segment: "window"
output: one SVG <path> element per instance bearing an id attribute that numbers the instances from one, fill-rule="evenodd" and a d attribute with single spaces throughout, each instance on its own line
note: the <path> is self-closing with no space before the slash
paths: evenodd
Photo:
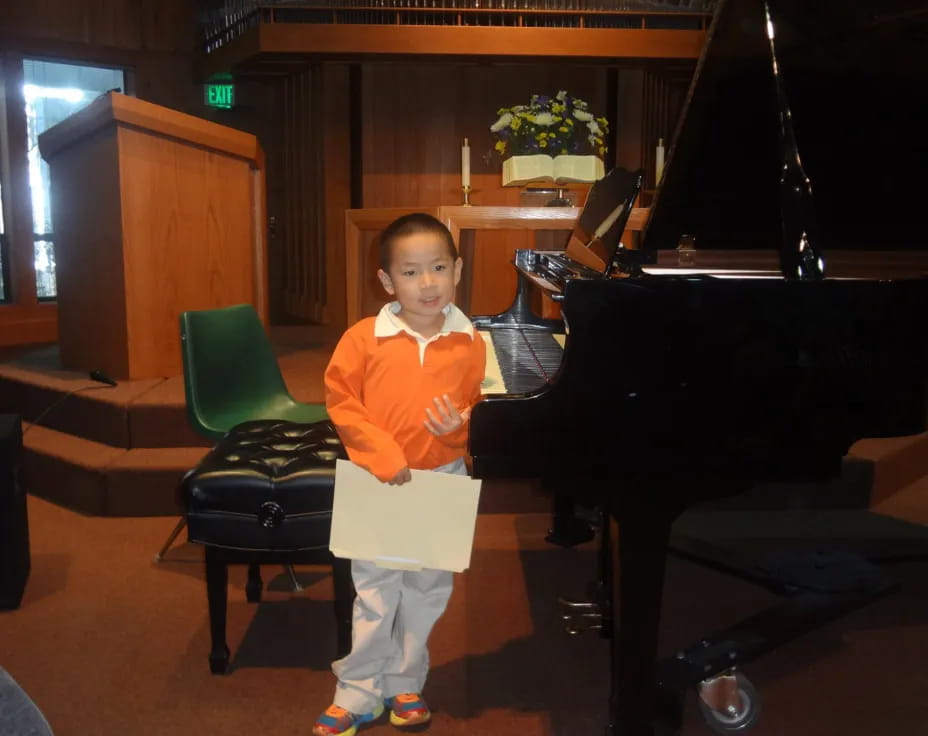
<path id="1" fill-rule="evenodd" d="M 38 137 L 43 132 L 89 104 L 100 95 L 110 90 L 126 88 L 124 70 L 39 60 L 23 59 L 25 111 L 27 126 L 27 147 L 33 222 L 35 268 L 37 295 L 40 299 L 52 299 L 56 296 L 54 238 L 52 226 L 49 170 L 38 149 Z"/>
<path id="2" fill-rule="evenodd" d="M 2 181 L 0 181 L 0 303 L 7 301 L 7 274 L 8 258 L 7 239 L 5 234 L 5 230 L 3 212 L 3 194 Z M 0 164 L 0 171 L 3 170 L 2 164 Z"/>

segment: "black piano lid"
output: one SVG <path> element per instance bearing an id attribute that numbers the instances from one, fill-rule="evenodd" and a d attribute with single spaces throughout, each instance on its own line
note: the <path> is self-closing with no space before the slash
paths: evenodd
<path id="1" fill-rule="evenodd" d="M 776 54 L 790 105 L 802 163 L 811 181 L 820 239 L 826 258 L 829 249 L 922 249 L 928 247 L 928 8 L 925 0 L 768 0 L 775 29 Z M 778 120 L 769 44 L 765 29 L 763 0 L 720 0 L 674 139 L 642 243 L 645 248 L 676 248 L 681 234 L 695 234 L 697 249 L 779 249 L 781 241 Z"/>

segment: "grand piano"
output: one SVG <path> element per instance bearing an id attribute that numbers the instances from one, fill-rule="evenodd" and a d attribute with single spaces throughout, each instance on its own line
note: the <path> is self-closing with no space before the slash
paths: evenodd
<path id="1" fill-rule="evenodd" d="M 683 510 L 701 501 L 743 493 L 760 482 L 824 481 L 837 475 L 850 445 L 860 438 L 909 435 L 925 431 L 928 404 L 928 281 L 919 268 L 893 269 L 888 261 L 928 249 L 922 217 L 924 188 L 903 185 L 909 172 L 925 171 L 927 118 L 920 100 L 928 65 L 928 14 L 919 0 L 849 3 L 839 0 L 811 4 L 800 0 L 719 0 L 639 250 L 606 243 L 606 228 L 583 227 L 572 238 L 589 251 L 612 256 L 603 270 L 565 254 L 518 253 L 519 289 L 510 311 L 473 320 L 489 343 L 499 385 L 472 409 L 470 443 L 475 477 L 534 477 L 583 503 L 596 505 L 619 528 L 615 555 L 603 548 L 602 599 L 585 604 L 601 621 L 611 641 L 612 682 L 608 731 L 616 736 L 651 736 L 679 730 L 681 689 L 731 679 L 732 668 L 764 651 L 706 641 L 702 653 L 682 652 L 677 663 L 656 662 L 664 567 L 672 523 Z M 773 644 L 864 602 L 881 590 L 864 564 L 856 577 L 853 562 L 835 573 L 856 580 L 829 600 L 819 597 L 785 610 L 788 634 L 767 636 Z M 735 679 L 735 701 L 717 706 L 716 731 L 733 733 L 749 725 L 748 686 Z M 527 293 L 539 285 L 560 304 L 564 320 L 543 320 L 529 312 Z M 728 258 L 725 268 L 699 266 L 734 251 L 751 256 L 742 267 Z M 682 264 L 677 249 L 684 235 L 697 245 Z M 878 270 L 847 266 L 869 260 Z"/>

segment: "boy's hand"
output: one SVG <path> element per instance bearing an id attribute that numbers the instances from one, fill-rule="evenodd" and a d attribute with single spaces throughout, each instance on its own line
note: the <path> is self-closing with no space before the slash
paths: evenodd
<path id="1" fill-rule="evenodd" d="M 450 400 L 446 393 L 440 399 L 437 397 L 433 399 L 435 406 L 434 414 L 430 406 L 425 409 L 428 418 L 424 421 L 425 426 L 432 434 L 439 435 L 451 432 L 462 426 L 470 414 L 469 408 L 460 413 Z"/>
<path id="2" fill-rule="evenodd" d="M 387 482 L 391 485 L 401 485 L 410 481 L 411 481 L 411 473 L 409 467 L 405 467 L 397 473 L 394 477 Z"/>

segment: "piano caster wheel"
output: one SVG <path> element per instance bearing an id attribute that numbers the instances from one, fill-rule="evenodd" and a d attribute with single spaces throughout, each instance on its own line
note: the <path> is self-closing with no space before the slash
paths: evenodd
<path id="1" fill-rule="evenodd" d="M 737 672 L 733 674 L 723 674 L 697 684 L 698 704 L 703 717 L 708 726 L 717 733 L 722 734 L 744 733 L 756 724 L 760 715 L 760 697 L 753 685 L 743 674 Z"/>

